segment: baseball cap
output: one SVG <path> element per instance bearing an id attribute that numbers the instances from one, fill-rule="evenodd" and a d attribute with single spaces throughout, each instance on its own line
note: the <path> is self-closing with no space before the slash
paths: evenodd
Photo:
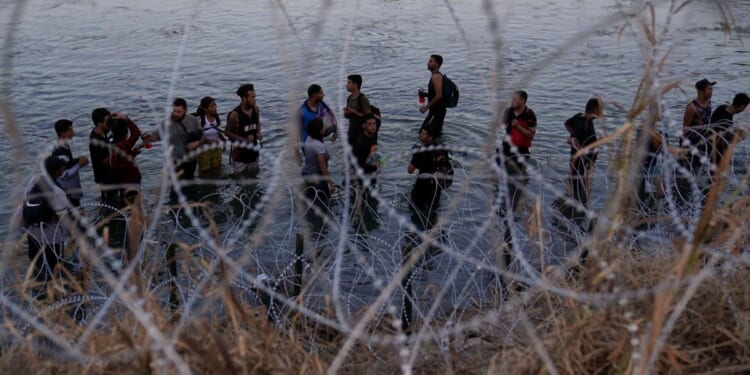
<path id="1" fill-rule="evenodd" d="M 705 78 L 695 83 L 695 85 L 696 89 L 701 90 L 702 90 L 706 89 L 709 85 L 712 86 L 716 84 L 716 83 L 714 80 L 713 82 L 708 80 L 708 79 Z"/>

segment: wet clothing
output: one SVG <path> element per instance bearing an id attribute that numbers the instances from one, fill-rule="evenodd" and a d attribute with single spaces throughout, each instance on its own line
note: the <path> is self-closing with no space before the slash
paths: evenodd
<path id="1" fill-rule="evenodd" d="M 249 136 L 253 136 L 253 142 L 243 141 L 243 145 L 233 147 L 232 152 L 232 161 L 244 164 L 248 164 L 257 162 L 259 157 L 259 151 L 245 146 L 257 146 L 259 143 L 257 138 L 258 132 L 258 128 L 260 123 L 259 116 L 259 109 L 257 106 L 252 110 L 252 114 L 249 116 L 243 111 L 241 105 L 235 107 L 232 112 L 236 113 L 238 117 L 238 127 L 235 131 L 236 134 L 246 140 Z"/>
<path id="2" fill-rule="evenodd" d="M 125 121 L 129 131 L 129 136 L 122 138 L 114 143 L 114 148 L 109 156 L 109 163 L 113 176 L 113 183 L 118 184 L 131 184 L 140 185 L 141 179 L 141 173 L 135 161 L 135 158 L 139 151 L 134 150 L 135 145 L 139 139 L 141 134 L 139 129 L 134 122 L 128 119 Z"/>
<path id="3" fill-rule="evenodd" d="M 80 165 L 78 162 L 79 158 L 74 158 L 68 142 L 59 142 L 51 154 L 55 156 L 65 164 L 65 170 L 62 175 L 57 178 L 56 182 L 65 192 L 68 198 L 74 206 L 80 206 L 80 199 L 84 196 L 81 188 L 80 173 L 79 175 Z"/>
<path id="4" fill-rule="evenodd" d="M 445 117 L 446 116 L 447 108 L 445 105 L 443 99 L 433 105 L 429 110 L 428 114 L 423 122 L 423 126 L 428 125 L 432 125 L 437 131 L 439 136 L 441 136 Z M 428 94 L 427 92 L 428 103 L 432 101 L 437 94 L 433 82 L 432 75 L 428 83 Z"/>
<path id="5" fill-rule="evenodd" d="M 312 120 L 318 117 L 322 118 L 324 122 L 324 137 L 329 135 L 335 131 L 337 125 L 337 121 L 331 109 L 325 102 L 321 101 L 317 104 L 314 110 L 308 106 L 308 100 L 305 100 L 298 110 L 299 122 L 301 129 L 301 140 L 304 144 L 308 137 L 307 126 Z"/>
<path id="6" fill-rule="evenodd" d="M 349 125 L 347 135 L 347 139 L 350 145 L 354 147 L 359 137 L 363 132 L 362 124 L 363 124 L 362 118 L 354 115 L 349 116 Z M 368 98 L 364 94 L 360 93 L 355 99 L 351 94 L 347 99 L 347 107 L 364 114 L 370 112 L 370 103 Z"/>

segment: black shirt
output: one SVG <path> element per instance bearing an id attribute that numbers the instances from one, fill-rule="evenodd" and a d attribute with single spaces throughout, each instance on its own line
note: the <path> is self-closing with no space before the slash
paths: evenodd
<path id="1" fill-rule="evenodd" d="M 364 170 L 365 174 L 369 174 L 375 172 L 377 169 L 377 167 L 366 162 L 369 156 L 373 145 L 377 145 L 377 140 L 376 136 L 369 137 L 363 134 L 361 134 L 357 139 L 353 148 L 353 152 L 357 160 L 357 165 Z"/>
<path id="2" fill-rule="evenodd" d="M 714 111 L 711 117 L 711 129 L 716 132 L 721 133 L 731 128 L 733 124 L 733 114 L 727 111 L 727 105 L 719 105 Z"/>
<path id="3" fill-rule="evenodd" d="M 89 148 L 91 159 L 91 163 L 95 182 L 101 184 L 111 183 L 112 177 L 107 162 L 109 154 L 109 151 L 106 145 L 112 143 L 108 137 L 99 135 L 93 129 L 89 137 L 90 141 Z"/>
<path id="4" fill-rule="evenodd" d="M 587 119 L 581 112 L 566 120 L 566 126 L 573 129 L 571 136 L 572 137 L 577 140 L 581 148 L 585 147 L 597 141 L 597 137 L 593 119 Z M 571 146 L 571 155 L 575 154 L 578 150 L 574 147 Z"/>

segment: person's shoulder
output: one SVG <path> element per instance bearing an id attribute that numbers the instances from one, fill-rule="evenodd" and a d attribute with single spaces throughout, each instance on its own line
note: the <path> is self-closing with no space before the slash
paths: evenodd
<path id="1" fill-rule="evenodd" d="M 28 196 L 36 184 L 40 181 L 41 177 L 41 176 L 37 174 L 33 174 L 27 181 L 24 190 L 24 200 L 28 199 Z"/>

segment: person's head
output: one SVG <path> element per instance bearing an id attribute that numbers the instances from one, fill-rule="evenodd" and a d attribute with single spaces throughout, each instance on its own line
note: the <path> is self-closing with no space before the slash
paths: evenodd
<path id="1" fill-rule="evenodd" d="M 318 117 L 308 122 L 307 128 L 308 136 L 321 141 L 323 140 L 324 124 L 323 120 Z"/>
<path id="2" fill-rule="evenodd" d="M 55 122 L 54 127 L 56 133 L 59 139 L 64 140 L 68 140 L 73 138 L 74 134 L 73 125 L 72 121 L 65 119 L 60 119 Z"/>
<path id="3" fill-rule="evenodd" d="M 60 159 L 57 156 L 51 155 L 45 158 L 44 163 L 45 170 L 52 180 L 57 179 L 64 172 L 65 168 L 65 163 Z"/>
<path id="4" fill-rule="evenodd" d="M 588 100 L 588 101 L 585 108 L 585 113 L 587 114 L 594 115 L 597 117 L 601 117 L 603 114 L 603 107 L 600 100 L 597 98 L 592 98 Z"/>
<path id="5" fill-rule="evenodd" d="M 430 57 L 428 61 L 428 70 L 433 71 L 439 70 L 443 62 L 443 59 L 441 55 L 433 54 L 434 55 L 430 55 Z"/>
<path id="6" fill-rule="evenodd" d="M 217 107 L 216 102 L 214 98 L 209 96 L 206 96 L 201 99 L 198 110 L 198 114 L 208 114 L 213 116 L 217 116 Z"/>
<path id="7" fill-rule="evenodd" d="M 247 83 L 242 85 L 237 89 L 236 94 L 241 98 L 241 104 L 246 108 L 255 107 L 256 103 L 256 94 L 254 88 L 254 84 Z"/>
<path id="8" fill-rule="evenodd" d="M 128 129 L 127 125 L 123 119 L 119 117 L 109 117 L 107 121 L 107 125 L 112 134 L 112 141 L 116 142 L 128 136 Z"/>
<path id="9" fill-rule="evenodd" d="M 428 124 L 421 127 L 419 133 L 419 140 L 423 143 L 427 145 L 432 144 L 439 134 L 437 128 L 433 126 Z"/>
<path id="10" fill-rule="evenodd" d="M 745 93 L 740 93 L 736 94 L 733 100 L 732 105 L 735 109 L 737 114 L 738 113 L 743 112 L 750 103 L 750 97 Z"/>
<path id="11" fill-rule="evenodd" d="M 319 101 L 323 99 L 324 95 L 324 94 L 323 90 L 321 86 L 317 84 L 312 84 L 308 87 L 307 91 L 309 100 L 310 99 L 311 99 Z"/>
<path id="12" fill-rule="evenodd" d="M 511 107 L 515 110 L 519 110 L 524 108 L 526 104 L 528 97 L 527 93 L 523 90 L 518 90 L 513 93 L 511 103 Z"/>
<path id="13" fill-rule="evenodd" d="M 176 98 L 173 102 L 172 117 L 174 121 L 180 122 L 184 119 L 187 113 L 187 102 L 182 98 Z"/>
<path id="14" fill-rule="evenodd" d="M 95 127 L 102 127 L 106 125 L 107 120 L 111 113 L 107 109 L 103 108 L 97 108 L 92 111 L 92 115 L 91 115 L 93 123 L 94 123 Z"/>
<path id="15" fill-rule="evenodd" d="M 376 116 L 368 112 L 363 118 L 362 126 L 364 133 L 368 136 L 372 136 L 376 134 L 378 129 L 378 120 Z"/>
<path id="16" fill-rule="evenodd" d="M 361 75 L 357 74 L 352 74 L 347 77 L 347 86 L 346 84 L 347 91 L 352 92 L 355 88 L 357 89 L 361 89 L 361 87 L 363 80 Z"/>
<path id="17" fill-rule="evenodd" d="M 705 78 L 695 83 L 695 87 L 698 93 L 698 96 L 708 100 L 712 97 L 713 87 L 716 83 Z"/>

